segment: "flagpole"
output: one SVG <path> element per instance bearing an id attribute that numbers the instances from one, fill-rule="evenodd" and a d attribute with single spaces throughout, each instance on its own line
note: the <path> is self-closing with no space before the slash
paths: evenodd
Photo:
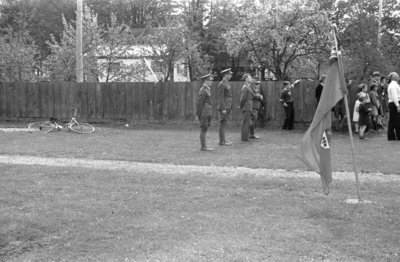
<path id="1" fill-rule="evenodd" d="M 337 51 L 338 62 L 339 72 L 342 72 L 338 75 L 340 76 L 340 81 L 342 88 L 345 92 L 343 96 L 344 98 L 345 109 L 346 111 L 348 128 L 351 145 L 352 153 L 353 167 L 355 175 L 356 181 L 356 186 L 357 192 L 358 202 L 362 202 L 361 196 L 360 193 L 359 178 L 355 159 L 355 151 L 354 142 L 351 123 L 350 118 L 350 114 L 349 110 L 347 94 L 348 94 L 344 77 L 343 72 L 343 66 L 341 58 L 341 54 L 339 48 L 336 32 L 337 32 L 337 28 L 335 24 L 333 24 L 333 32 L 335 44 L 336 51 Z"/>

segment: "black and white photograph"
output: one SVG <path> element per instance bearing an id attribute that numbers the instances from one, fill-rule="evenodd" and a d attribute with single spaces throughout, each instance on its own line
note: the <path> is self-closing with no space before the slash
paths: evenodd
<path id="1" fill-rule="evenodd" d="M 334 262 L 400 262 L 400 0 L 0 0 L 0 262 Z"/>

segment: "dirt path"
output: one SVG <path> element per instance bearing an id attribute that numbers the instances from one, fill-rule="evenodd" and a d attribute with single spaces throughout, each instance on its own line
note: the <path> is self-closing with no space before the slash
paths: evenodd
<path id="1" fill-rule="evenodd" d="M 288 178 L 312 178 L 319 179 L 319 175 L 315 172 L 303 171 L 288 171 L 280 169 L 257 169 L 242 167 L 203 166 L 189 165 L 180 165 L 160 163 L 147 163 L 127 161 L 99 160 L 68 158 L 57 158 L 41 157 L 22 155 L 0 155 L 0 164 L 25 165 L 38 165 L 58 167 L 77 167 L 108 170 L 124 170 L 144 173 L 153 172 L 167 174 L 190 174 L 197 173 L 212 176 L 226 176 L 228 177 L 242 175 L 249 175 Z M 400 181 L 400 176 L 396 175 L 372 174 L 361 173 L 360 176 L 361 181 L 365 180 L 376 181 Z M 342 180 L 354 180 L 354 174 L 346 172 L 334 172 L 332 178 Z"/>

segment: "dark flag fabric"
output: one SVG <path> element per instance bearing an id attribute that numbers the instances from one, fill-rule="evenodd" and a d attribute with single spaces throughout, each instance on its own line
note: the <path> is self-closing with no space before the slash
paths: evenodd
<path id="1" fill-rule="evenodd" d="M 302 139 L 301 146 L 301 160 L 311 169 L 319 173 L 321 178 L 324 193 L 329 195 L 329 185 L 332 181 L 331 155 L 330 148 L 331 124 L 331 110 L 343 96 L 341 84 L 341 79 L 344 79 L 343 72 L 339 71 L 338 59 L 331 59 L 322 93 L 312 122 L 310 126 Z"/>

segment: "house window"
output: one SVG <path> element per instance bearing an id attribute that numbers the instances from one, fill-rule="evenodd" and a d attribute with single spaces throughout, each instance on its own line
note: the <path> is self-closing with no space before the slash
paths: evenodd
<path id="1" fill-rule="evenodd" d="M 110 70 L 110 73 L 114 74 L 118 73 L 121 69 L 121 63 L 119 62 L 112 62 L 112 64 L 111 62 L 109 66 Z"/>
<path id="2" fill-rule="evenodd" d="M 163 72 L 163 70 L 162 61 L 160 60 L 152 60 L 151 63 L 152 70 L 155 72 Z"/>

